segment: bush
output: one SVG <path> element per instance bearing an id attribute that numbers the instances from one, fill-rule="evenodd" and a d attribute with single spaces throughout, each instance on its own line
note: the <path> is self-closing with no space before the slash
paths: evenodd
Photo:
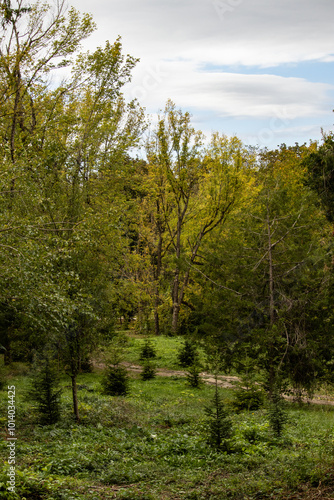
<path id="1" fill-rule="evenodd" d="M 35 408 L 39 416 L 39 420 L 42 425 L 48 425 L 56 423 L 60 418 L 60 399 L 61 391 L 59 388 L 59 377 L 58 372 L 52 360 L 49 356 L 38 358 L 39 367 L 36 368 L 31 381 L 31 385 L 27 393 L 27 399 L 32 401 L 37 404 Z"/>
<path id="2" fill-rule="evenodd" d="M 235 399 L 231 404 L 235 410 L 240 411 L 244 410 L 251 411 L 257 410 L 263 406 L 265 401 L 265 395 L 263 391 L 258 388 L 252 387 L 247 389 L 243 388 L 237 389 L 234 394 L 235 395 Z"/>
<path id="3" fill-rule="evenodd" d="M 120 366 L 109 366 L 106 370 L 103 377 L 102 382 L 103 392 L 108 395 L 115 396 L 126 396 L 129 391 L 129 378 L 126 369 Z"/>
<path id="4" fill-rule="evenodd" d="M 149 359 L 152 359 L 156 357 L 156 352 L 155 348 L 152 343 L 150 339 L 146 339 L 144 343 L 141 348 L 140 359 L 141 361 Z"/>
<path id="5" fill-rule="evenodd" d="M 156 374 L 156 370 L 152 363 L 151 363 L 148 361 L 147 361 L 143 364 L 143 368 L 142 371 L 140 375 L 141 375 L 142 380 L 146 381 L 154 378 Z"/>
<path id="6" fill-rule="evenodd" d="M 178 360 L 179 364 L 183 367 L 189 367 L 195 364 L 197 360 L 198 356 L 197 352 L 196 347 L 193 342 L 187 339 L 185 341 L 178 354 Z"/>

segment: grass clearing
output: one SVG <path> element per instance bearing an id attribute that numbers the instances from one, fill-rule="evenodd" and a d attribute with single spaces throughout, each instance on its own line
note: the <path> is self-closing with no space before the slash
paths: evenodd
<path id="1" fill-rule="evenodd" d="M 183 369 L 179 366 L 177 355 L 183 344 L 185 338 L 178 336 L 170 337 L 162 336 L 157 337 L 148 337 L 151 339 L 152 343 L 156 350 L 157 356 L 154 360 L 158 367 L 167 369 L 176 370 Z M 137 335 L 138 336 L 131 335 L 126 345 L 125 360 L 128 362 L 135 364 L 140 364 L 140 354 L 141 348 L 144 344 L 146 337 Z M 202 363 L 205 364 L 205 356 L 202 348 L 198 347 L 199 356 Z"/>
<path id="2" fill-rule="evenodd" d="M 63 376 L 61 382 L 63 388 L 61 421 L 51 426 L 36 425 L 31 403 L 25 400 L 24 395 L 29 385 L 29 377 L 26 367 L 20 366 L 7 373 L 9 385 L 16 385 L 17 462 L 16 466 L 17 496 L 9 495 L 5 488 L 7 467 L 3 469 L 0 481 L 0 497 L 9 500 L 55 500 L 92 499 L 155 500 L 262 499 L 315 498 L 334 498 L 334 408 L 329 406 L 287 404 L 289 422 L 281 439 L 275 439 L 269 427 L 266 409 L 249 412 L 233 413 L 230 403 L 233 399 L 233 391 L 227 388 L 219 391 L 230 409 L 234 432 L 232 439 L 232 453 L 223 453 L 209 447 L 206 442 L 206 420 L 204 408 L 212 398 L 214 387 L 206 385 L 200 390 L 188 387 L 184 378 L 159 377 L 143 382 L 137 374 L 132 375 L 128 397 L 110 397 L 102 394 L 100 385 L 102 372 L 83 374 L 78 377 L 80 424 L 75 423 L 72 416 L 70 377 Z M 4 430 L 7 423 L 7 390 L 0 392 L 1 423 Z M 177 339 L 171 339 L 167 355 L 161 358 L 170 367 Z M 7 443 L 3 439 L 0 452 L 4 462 L 8 459 Z"/>

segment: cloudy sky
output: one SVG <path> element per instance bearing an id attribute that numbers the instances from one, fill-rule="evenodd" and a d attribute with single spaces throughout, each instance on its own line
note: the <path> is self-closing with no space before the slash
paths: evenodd
<path id="1" fill-rule="evenodd" d="M 235 134 L 247 144 L 274 147 L 283 142 L 289 145 L 321 139 L 321 127 L 326 131 L 334 130 L 334 2 L 329 0 L 83 0 L 69 0 L 69 4 L 81 11 L 92 13 L 98 29 L 84 44 L 85 49 L 93 49 L 104 44 L 107 39 L 112 42 L 121 34 L 124 52 L 140 59 L 126 92 L 128 98 L 136 97 L 153 117 L 170 97 L 178 107 L 193 114 L 193 125 L 209 136 L 214 130 L 228 135 Z"/>

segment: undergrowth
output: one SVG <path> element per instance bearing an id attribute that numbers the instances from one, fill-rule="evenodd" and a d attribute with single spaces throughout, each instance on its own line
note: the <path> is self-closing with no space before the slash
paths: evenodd
<path id="1" fill-rule="evenodd" d="M 334 453 L 334 412 L 332 407 L 311 405 L 305 407 L 289 403 L 285 406 L 288 418 L 283 435 L 278 436 L 273 433 L 266 407 L 236 413 L 233 407 L 233 393 L 231 389 L 220 389 L 233 430 L 229 437 L 229 448 L 209 446 L 206 408 L 212 404 L 213 387 L 204 384 L 200 391 L 187 386 L 185 379 L 157 377 L 143 382 L 139 376 L 130 380 L 127 396 L 108 396 L 101 392 L 101 375 L 97 373 L 83 374 L 78 377 L 78 395 L 81 424 L 75 423 L 72 416 L 71 391 L 68 378 L 62 377 L 62 413 L 60 421 L 52 425 L 40 426 L 30 404 L 22 398 L 29 386 L 29 375 L 15 372 L 7 375 L 11 385 L 15 385 L 17 390 L 16 409 L 17 440 L 16 445 L 16 496 L 9 496 L 6 491 L 7 469 L 6 464 L 0 478 L 0 497 L 9 500 L 65 500 L 80 499 L 84 500 L 121 499 L 135 500 L 200 499 L 262 499 L 312 498 L 311 493 L 315 488 L 324 495 L 317 498 L 330 498 L 329 493 L 334 491 L 333 457 Z M 7 390 L 0 392 L 0 410 L 2 429 L 6 426 Z M 3 439 L 0 452 L 5 464 L 8 459 L 7 442 Z"/>

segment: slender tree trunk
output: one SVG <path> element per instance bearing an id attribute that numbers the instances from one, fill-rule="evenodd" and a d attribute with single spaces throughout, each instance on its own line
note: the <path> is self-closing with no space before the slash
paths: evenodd
<path id="1" fill-rule="evenodd" d="M 72 390 L 73 404 L 73 408 L 76 422 L 80 422 L 80 419 L 78 407 L 77 387 L 76 379 L 77 375 L 76 374 L 72 374 L 71 376 L 72 384 Z"/>
<path id="2" fill-rule="evenodd" d="M 177 260 L 176 267 L 174 274 L 174 278 L 172 292 L 173 311 L 172 318 L 172 330 L 173 334 L 176 334 L 178 329 L 179 316 L 180 306 L 179 296 L 180 278 L 180 265 L 179 261 L 181 253 L 181 235 L 182 219 L 179 212 L 178 218 L 176 240 L 176 256 Z"/>
<path id="3" fill-rule="evenodd" d="M 268 206 L 267 209 L 267 218 L 268 240 L 268 263 L 269 285 L 269 308 L 270 326 L 274 325 L 274 288 L 273 267 L 272 246 L 270 220 Z"/>
<path id="4" fill-rule="evenodd" d="M 160 321 L 158 308 L 160 304 L 160 284 L 159 282 L 161 273 L 162 265 L 162 245 L 163 241 L 162 234 L 162 228 L 160 222 L 158 225 L 158 230 L 159 234 L 158 241 L 156 257 L 155 278 L 155 292 L 154 309 L 155 331 L 155 335 L 160 335 Z"/>
<path id="5" fill-rule="evenodd" d="M 274 296 L 274 287 L 273 264 L 273 255 L 272 236 L 270 220 L 270 216 L 269 207 L 267 203 L 267 220 L 268 242 L 268 267 L 269 289 L 269 312 L 270 330 L 273 326 L 275 321 Z M 274 340 L 272 337 L 269 346 L 269 362 L 270 364 L 268 374 L 268 388 L 270 396 L 274 395 L 276 376 L 277 376 L 275 368 L 274 359 L 275 354 L 274 349 Z M 270 335 L 273 334 L 271 330 Z"/>
<path id="6" fill-rule="evenodd" d="M 9 341 L 8 343 L 5 347 L 4 354 L 4 365 L 6 366 L 10 365 L 11 361 L 11 347 Z"/>

